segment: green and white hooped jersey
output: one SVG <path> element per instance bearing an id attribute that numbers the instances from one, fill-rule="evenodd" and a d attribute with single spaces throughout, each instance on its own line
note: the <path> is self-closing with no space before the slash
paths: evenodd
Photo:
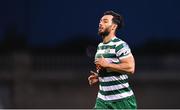
<path id="1" fill-rule="evenodd" d="M 132 90 L 131 89 L 128 82 L 128 75 L 126 74 L 115 72 L 108 70 L 100 70 L 99 75 L 99 90 L 97 98 L 101 99 L 105 101 L 111 101 L 120 100 L 127 97 L 134 95 Z M 97 53 L 96 51 L 95 60 L 96 58 L 100 58 L 103 56 L 108 62 L 117 64 L 122 62 L 119 61 L 124 58 L 126 58 L 132 55 L 131 52 L 131 51 L 127 43 L 116 37 L 114 37 L 107 43 L 100 43 L 97 48 Z"/>

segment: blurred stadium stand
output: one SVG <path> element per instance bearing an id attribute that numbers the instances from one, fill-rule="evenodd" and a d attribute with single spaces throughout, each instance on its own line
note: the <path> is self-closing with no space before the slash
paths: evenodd
<path id="1" fill-rule="evenodd" d="M 27 50 L 21 49 L 8 49 L 12 51 L 1 51 L 0 62 L 0 107 L 3 108 L 92 108 L 95 102 L 98 86 L 90 87 L 88 84 L 87 78 L 91 69 L 94 69 L 94 64 L 92 63 L 92 59 L 88 58 L 85 53 L 85 47 L 80 48 L 79 42 L 74 43 L 76 44 L 72 44 L 67 47 L 63 47 L 56 49 L 31 49 Z M 156 53 L 156 55 L 145 53 L 136 54 L 143 49 L 132 49 L 134 53 L 135 58 L 136 62 L 136 72 L 134 76 L 130 76 L 130 83 L 136 95 L 138 104 L 138 108 L 180 108 L 179 98 L 180 87 L 179 89 L 180 79 L 179 69 L 180 62 L 180 58 L 178 53 L 173 53 L 169 52 L 169 54 Z M 71 47 L 75 48 L 70 52 L 65 52 L 65 48 L 68 49 Z"/>
<path id="2" fill-rule="evenodd" d="M 86 48 L 91 45 L 96 46 L 100 42 L 96 36 L 97 27 L 99 22 L 99 17 L 106 9 L 113 9 L 118 12 L 122 12 L 125 16 L 126 24 L 124 35 L 129 37 L 124 37 L 125 41 L 129 42 L 131 48 L 135 58 L 136 64 L 136 68 L 135 75 L 130 76 L 130 84 L 132 87 L 137 98 L 138 108 L 144 109 L 173 108 L 180 108 L 180 104 L 179 100 L 180 96 L 180 71 L 180 48 L 179 31 L 180 17 L 178 12 L 180 0 L 144 0 L 132 1 L 130 2 L 126 0 L 106 1 L 91 0 L 87 1 L 83 0 L 76 1 L 60 0 L 1 0 L 0 7 L 0 82 L 0 109 L 11 108 L 26 108 L 30 109 L 37 108 L 47 109 L 58 108 L 67 108 L 71 109 L 76 108 L 80 108 L 84 109 L 93 108 L 98 90 L 98 86 L 90 87 L 87 80 L 90 70 L 94 68 L 93 60 L 86 55 Z M 138 43 L 143 42 L 141 45 Z"/>

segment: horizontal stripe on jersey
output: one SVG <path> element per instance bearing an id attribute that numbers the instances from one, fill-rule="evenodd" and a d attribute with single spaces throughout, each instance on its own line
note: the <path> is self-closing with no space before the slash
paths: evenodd
<path id="1" fill-rule="evenodd" d="M 97 54 L 102 54 L 106 53 L 111 54 L 115 54 L 115 49 L 111 49 L 107 48 L 109 49 L 105 49 L 99 50 L 98 49 Z"/>
<path id="2" fill-rule="evenodd" d="M 100 91 L 102 90 L 98 91 L 103 95 L 111 95 L 118 94 L 131 91 L 131 88 L 123 88 L 125 89 L 121 89 L 112 91 Z"/>
<path id="3" fill-rule="evenodd" d="M 103 86 L 107 86 L 118 85 L 123 83 L 127 83 L 129 81 L 127 80 L 120 80 L 118 81 L 103 82 L 100 82 L 100 85 Z"/>
<path id="4" fill-rule="evenodd" d="M 99 91 L 98 95 L 98 99 L 99 98 L 103 100 L 110 101 L 122 99 L 133 95 L 133 91 L 131 89 L 131 91 L 117 94 L 111 95 L 102 95 Z"/>
<path id="5" fill-rule="evenodd" d="M 124 75 L 120 75 L 115 77 L 116 76 L 104 77 L 99 77 L 99 81 L 102 82 L 108 82 L 112 81 L 123 80 L 128 79 L 128 77 L 125 73 Z"/>
<path id="6" fill-rule="evenodd" d="M 97 49 L 97 50 L 110 49 L 114 49 L 116 45 L 112 44 L 114 45 L 105 45 L 101 46 L 99 45 Z"/>
<path id="7" fill-rule="evenodd" d="M 99 88 L 100 90 L 105 91 L 111 91 L 121 89 L 130 87 L 129 86 L 129 84 L 128 83 L 124 83 L 124 84 L 113 85 L 109 86 L 101 86 L 100 84 Z"/>
<path id="8" fill-rule="evenodd" d="M 105 58 L 117 58 L 115 54 L 107 53 L 101 54 L 103 53 L 99 54 L 97 52 L 96 57 L 97 58 L 102 58 L 102 56 Z"/>
<path id="9" fill-rule="evenodd" d="M 116 46 L 115 51 L 116 49 L 116 52 L 121 49 L 123 48 L 123 43 L 121 44 Z"/>

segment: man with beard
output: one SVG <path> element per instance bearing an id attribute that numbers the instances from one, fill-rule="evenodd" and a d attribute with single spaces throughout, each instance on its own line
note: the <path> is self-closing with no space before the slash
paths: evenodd
<path id="1" fill-rule="evenodd" d="M 95 57 L 95 62 L 97 71 L 95 72 L 91 71 L 92 74 L 88 77 L 89 83 L 91 86 L 99 82 L 99 91 L 97 96 L 96 103 L 94 108 L 97 109 L 135 109 L 137 108 L 136 101 L 134 94 L 128 83 L 128 75 L 130 75 L 134 74 L 135 67 L 135 63 L 134 58 L 128 45 L 126 42 L 116 37 L 116 32 L 119 28 L 120 30 L 124 24 L 122 16 L 112 11 L 106 11 L 100 21 L 99 26 L 98 33 L 102 38 L 103 41 L 98 45 L 97 50 Z"/>

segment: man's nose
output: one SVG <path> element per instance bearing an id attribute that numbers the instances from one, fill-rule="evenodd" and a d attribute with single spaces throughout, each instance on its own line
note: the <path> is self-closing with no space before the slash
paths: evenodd
<path id="1" fill-rule="evenodd" d="M 99 26 L 102 26 L 102 23 L 100 21 Z"/>

